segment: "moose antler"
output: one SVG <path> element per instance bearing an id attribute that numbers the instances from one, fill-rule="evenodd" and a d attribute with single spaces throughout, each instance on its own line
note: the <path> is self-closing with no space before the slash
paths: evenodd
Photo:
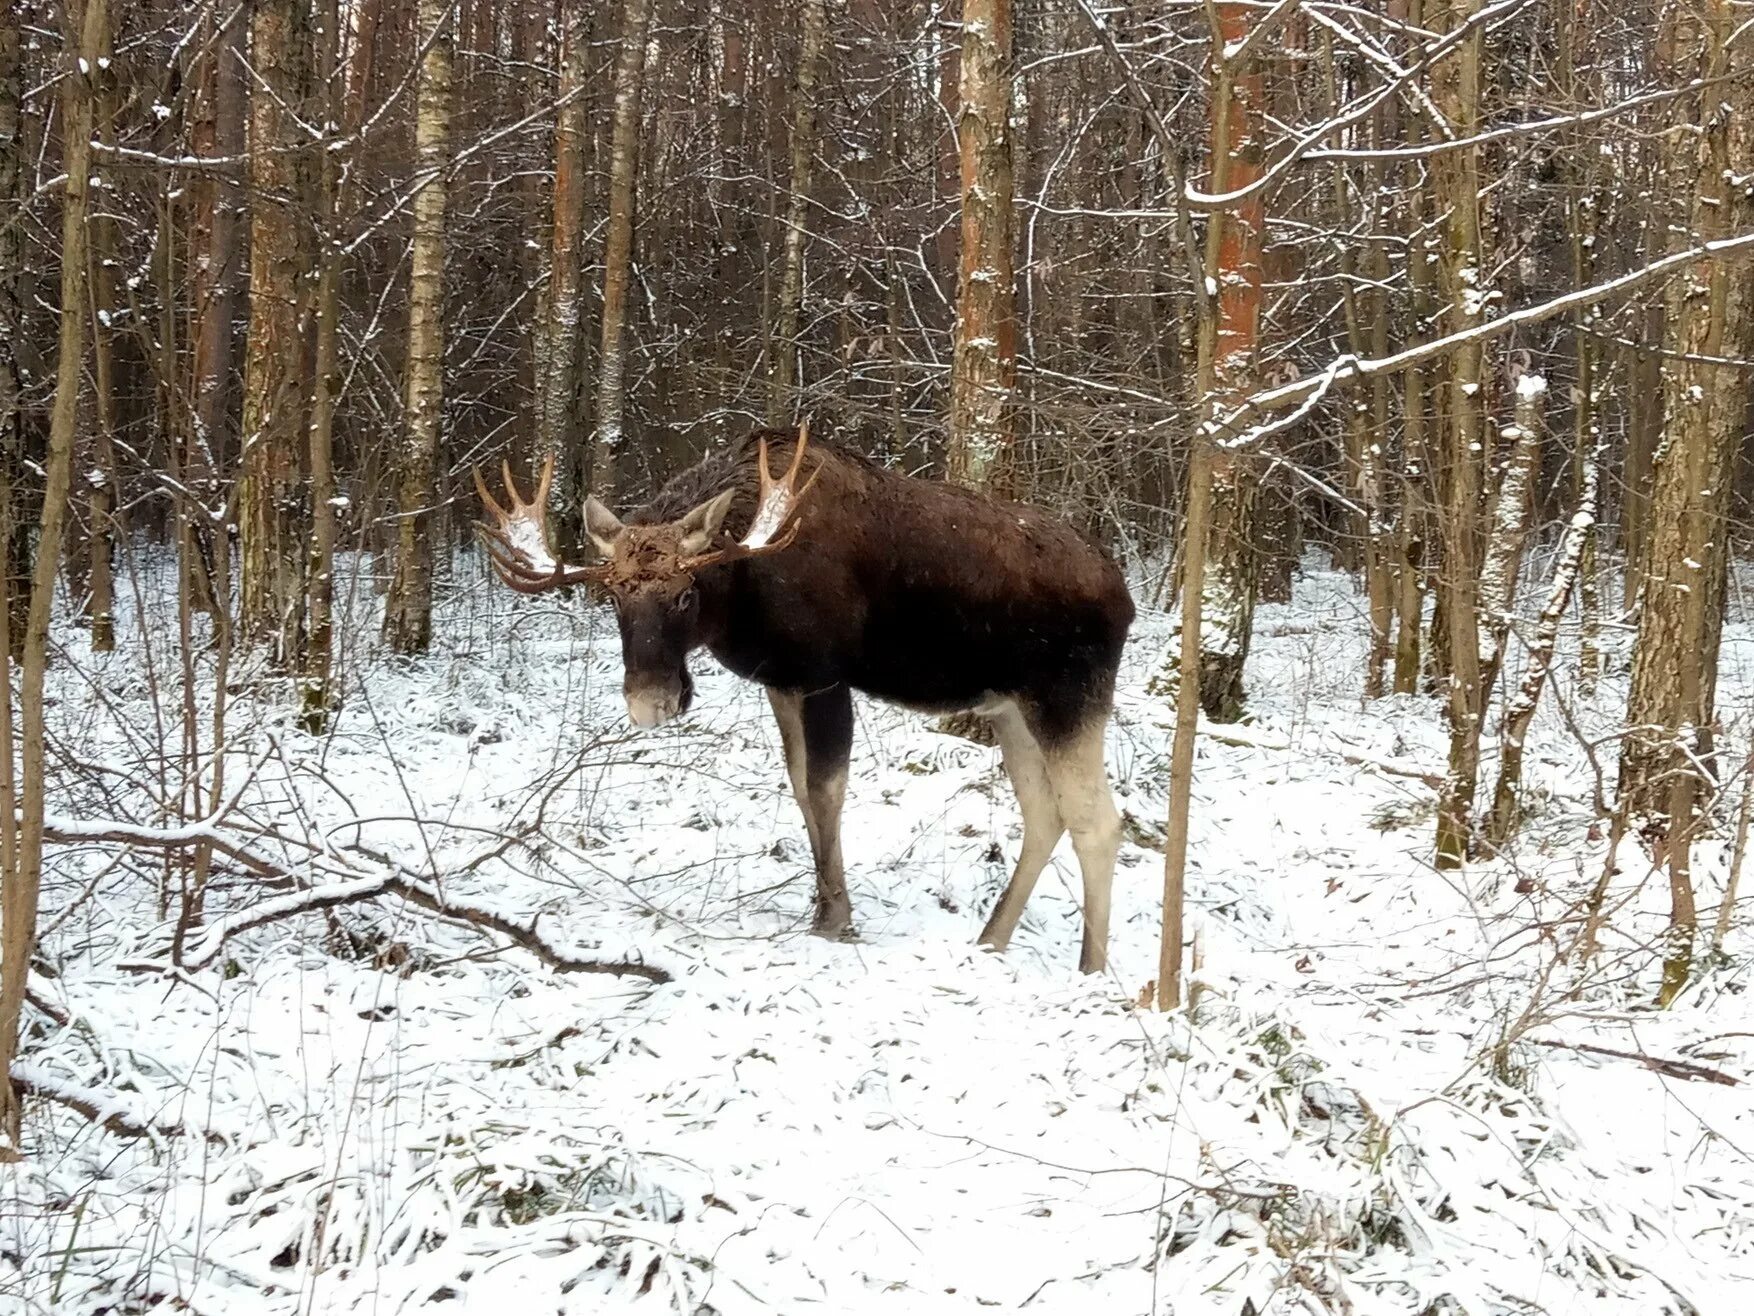
<path id="1" fill-rule="evenodd" d="M 805 496 L 821 472 L 820 464 L 801 489 L 795 487 L 808 444 L 809 421 L 807 417 L 800 426 L 791 463 L 784 475 L 776 480 L 769 469 L 766 439 L 760 440 L 758 448 L 759 493 L 755 515 L 742 540 L 705 553 L 683 558 L 680 564 L 682 569 L 691 573 L 711 566 L 776 552 L 789 546 L 802 528 L 798 513 Z"/>
<path id="2" fill-rule="evenodd" d="M 607 563 L 583 567 L 569 566 L 554 559 L 548 551 L 544 509 L 553 477 L 554 457 L 551 452 L 544 460 L 534 498 L 529 502 L 522 499 L 507 462 L 502 462 L 502 475 L 510 507 L 505 509 L 491 494 L 477 469 L 472 472 L 479 495 L 496 523 L 475 522 L 476 529 L 498 576 L 510 588 L 529 595 L 567 585 L 603 581 L 608 571 Z"/>

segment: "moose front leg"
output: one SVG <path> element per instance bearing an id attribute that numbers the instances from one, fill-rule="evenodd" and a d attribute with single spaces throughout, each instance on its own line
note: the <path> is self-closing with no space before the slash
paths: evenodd
<path id="1" fill-rule="evenodd" d="M 847 940 L 855 935 L 843 867 L 840 830 L 853 728 L 850 690 L 843 685 L 805 695 L 769 689 L 768 693 L 780 730 L 790 779 L 809 834 L 816 875 L 816 891 L 812 933 L 825 938 Z"/>

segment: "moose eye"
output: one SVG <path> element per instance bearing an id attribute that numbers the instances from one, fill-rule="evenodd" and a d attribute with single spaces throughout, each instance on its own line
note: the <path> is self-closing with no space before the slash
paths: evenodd
<path id="1" fill-rule="evenodd" d="M 695 601 L 695 588 L 691 585 L 678 594 L 672 604 L 672 612 L 679 614 L 686 613 Z"/>

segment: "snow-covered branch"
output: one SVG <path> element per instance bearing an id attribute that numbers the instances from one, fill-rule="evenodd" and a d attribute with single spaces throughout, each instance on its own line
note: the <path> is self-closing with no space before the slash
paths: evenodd
<path id="1" fill-rule="evenodd" d="M 45 839 L 68 844 L 104 841 L 141 848 L 172 850 L 206 844 L 258 875 L 293 884 L 298 888 L 205 924 L 186 947 L 179 967 L 195 971 L 212 965 L 230 940 L 245 931 L 290 917 L 390 895 L 398 896 L 431 912 L 503 936 L 559 972 L 619 974 L 661 983 L 671 980 L 668 972 L 642 962 L 585 958 L 555 945 L 536 929 L 535 919 L 526 920 L 446 895 L 431 884 L 376 856 L 366 872 L 343 867 L 333 856 L 313 857 L 305 867 L 295 867 L 257 851 L 220 827 L 204 823 L 161 829 L 112 820 L 93 822 L 54 817 L 45 821 Z M 136 971 L 171 968 L 170 962 L 149 958 L 132 960 L 125 966 Z M 313 873 L 325 880 L 312 882 Z"/>

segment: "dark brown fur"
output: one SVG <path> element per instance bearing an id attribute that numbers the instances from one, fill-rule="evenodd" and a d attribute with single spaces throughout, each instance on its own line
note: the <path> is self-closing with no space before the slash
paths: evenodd
<path id="1" fill-rule="evenodd" d="M 1111 701 L 1115 673 L 1134 608 L 1120 572 L 1110 559 L 1061 521 L 1034 507 L 992 498 L 940 482 L 906 477 L 818 441 L 807 449 L 804 474 L 821 469 L 800 511 L 801 530 L 785 553 L 701 571 L 699 629 L 693 638 L 732 672 L 770 687 L 805 692 L 843 683 L 878 698 L 932 713 L 964 710 L 998 697 L 1014 697 L 1025 707 L 1045 744 L 1058 740 Z M 724 526 L 734 539 L 745 531 L 755 509 L 757 441 L 765 437 L 776 469 L 791 460 L 794 437 L 787 431 L 766 431 L 679 474 L 627 521 L 630 527 L 665 527 L 733 484 L 739 489 Z M 653 585 L 665 576 L 662 549 L 655 543 L 639 555 Z"/>
<path id="2" fill-rule="evenodd" d="M 1133 604 L 1115 563 L 1066 525 L 1038 509 L 890 471 L 828 445 L 807 445 L 800 482 L 811 478 L 791 545 L 767 554 L 688 570 L 683 560 L 709 546 L 715 526 L 723 541 L 741 538 L 756 511 L 758 445 L 764 440 L 776 470 L 792 461 L 796 439 L 790 432 L 766 431 L 683 472 L 623 524 L 599 506 L 588 507 L 586 521 L 607 559 L 605 584 L 618 610 L 629 712 L 639 725 L 655 725 L 687 709 L 694 695 L 686 655 L 702 645 L 728 670 L 766 686 L 781 728 L 789 772 L 809 831 L 818 879 L 815 931 L 827 936 L 850 936 L 852 921 L 840 856 L 839 825 L 853 725 L 850 690 L 935 714 L 972 709 L 992 718 L 1025 818 L 1024 854 L 982 940 L 1003 948 L 1059 835 L 1070 830 L 1085 879 L 1085 970 L 1105 964 L 1109 890 L 1120 829 L 1102 765 L 1102 739 Z M 714 501 L 734 488 L 728 510 Z"/>

